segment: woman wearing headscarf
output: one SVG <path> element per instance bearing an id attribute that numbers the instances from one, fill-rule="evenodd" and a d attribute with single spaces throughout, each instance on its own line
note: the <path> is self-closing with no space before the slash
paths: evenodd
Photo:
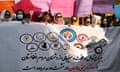
<path id="1" fill-rule="evenodd" d="M 7 10 L 3 10 L 1 13 L 0 18 L 0 22 L 7 22 L 11 20 L 11 15 L 10 11 Z"/>
<path id="2" fill-rule="evenodd" d="M 120 19 L 118 18 L 114 15 L 113 14 L 113 18 L 112 21 L 113 19 L 113 24 L 111 25 L 116 26 L 120 26 Z"/>
<path id="3" fill-rule="evenodd" d="M 108 18 L 107 17 L 103 17 L 102 20 L 101 27 L 106 28 L 104 27 L 109 27 Z"/>
<path id="4" fill-rule="evenodd" d="M 75 26 L 79 26 L 79 18 L 77 16 L 73 16 L 70 18 L 70 24 L 69 22 L 70 27 L 71 25 Z"/>
<path id="5" fill-rule="evenodd" d="M 25 14 L 23 10 L 22 9 L 18 9 L 16 12 L 16 20 L 18 21 L 22 21 L 24 17 Z"/>
<path id="6" fill-rule="evenodd" d="M 32 14 L 28 13 L 24 15 L 22 22 L 22 24 L 29 24 L 31 21 L 31 15 Z"/>
<path id="7" fill-rule="evenodd" d="M 53 19 L 52 15 L 48 12 L 47 11 L 42 13 L 41 22 L 47 24 L 52 23 Z"/>
<path id="8" fill-rule="evenodd" d="M 60 14 L 59 12 L 55 14 L 54 19 L 54 24 L 59 24 L 64 25 L 65 23 L 65 22 L 61 13 Z"/>
<path id="9" fill-rule="evenodd" d="M 40 22 L 41 20 L 42 13 L 41 10 L 35 10 L 32 15 L 32 21 L 35 22 Z"/>

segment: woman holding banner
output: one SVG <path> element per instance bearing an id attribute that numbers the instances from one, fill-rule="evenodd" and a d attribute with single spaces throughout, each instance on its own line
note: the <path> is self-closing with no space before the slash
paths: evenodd
<path id="1" fill-rule="evenodd" d="M 55 24 L 59 24 L 64 25 L 65 23 L 65 22 L 61 13 L 56 13 L 54 17 L 54 19 L 53 23 Z"/>
<path id="2" fill-rule="evenodd" d="M 71 25 L 75 26 L 79 26 L 79 18 L 77 16 L 73 16 L 70 18 L 70 24 L 69 22 L 70 27 Z"/>
<path id="3" fill-rule="evenodd" d="M 3 10 L 1 13 L 0 18 L 0 22 L 7 22 L 11 20 L 11 14 L 9 10 Z"/>

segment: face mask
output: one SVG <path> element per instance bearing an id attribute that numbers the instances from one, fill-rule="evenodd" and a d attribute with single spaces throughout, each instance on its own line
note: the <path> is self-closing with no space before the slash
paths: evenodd
<path id="1" fill-rule="evenodd" d="M 17 15 L 17 19 L 23 19 L 23 15 Z"/>

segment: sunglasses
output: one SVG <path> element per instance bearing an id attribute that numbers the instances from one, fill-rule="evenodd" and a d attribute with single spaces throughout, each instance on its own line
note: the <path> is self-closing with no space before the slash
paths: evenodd
<path id="1" fill-rule="evenodd" d="M 56 18 L 62 18 L 62 16 L 60 15 L 56 15 Z"/>
<path id="2" fill-rule="evenodd" d="M 77 20 L 73 19 L 72 18 L 72 22 L 77 22 Z"/>

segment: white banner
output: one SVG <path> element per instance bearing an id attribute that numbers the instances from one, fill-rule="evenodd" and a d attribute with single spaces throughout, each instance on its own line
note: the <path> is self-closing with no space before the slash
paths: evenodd
<path id="1" fill-rule="evenodd" d="M 41 23 L 22 24 L 19 22 L 10 22 L 8 23 L 1 23 L 0 26 L 0 72 L 104 72 L 119 72 L 118 70 L 116 71 L 113 69 L 109 69 L 109 71 L 104 71 L 107 69 L 111 67 L 112 62 L 116 60 L 116 55 L 119 51 L 117 47 L 120 47 L 119 40 L 120 34 L 117 37 L 118 32 L 120 32 L 120 28 L 116 28 L 115 30 L 105 29 L 100 28 L 84 27 L 70 27 L 63 25 L 52 25 L 50 24 L 46 25 Z M 113 50 L 117 52 L 113 54 L 113 60 L 112 58 L 112 52 L 106 49 L 107 48 L 111 50 L 110 48 L 112 47 L 115 46 L 114 49 L 116 46 L 117 51 Z M 111 31 L 108 33 L 106 35 L 105 31 Z M 110 34 L 110 40 L 109 37 L 109 33 L 113 33 L 111 36 Z M 116 42 L 114 44 L 112 41 Z M 118 38 L 116 39 L 114 40 L 114 38 Z M 117 40 L 117 45 L 115 44 L 116 43 Z M 111 47 L 109 48 L 109 44 Z M 109 54 L 111 54 L 110 58 Z M 114 32 L 114 31 L 115 31 L 115 35 Z"/>

